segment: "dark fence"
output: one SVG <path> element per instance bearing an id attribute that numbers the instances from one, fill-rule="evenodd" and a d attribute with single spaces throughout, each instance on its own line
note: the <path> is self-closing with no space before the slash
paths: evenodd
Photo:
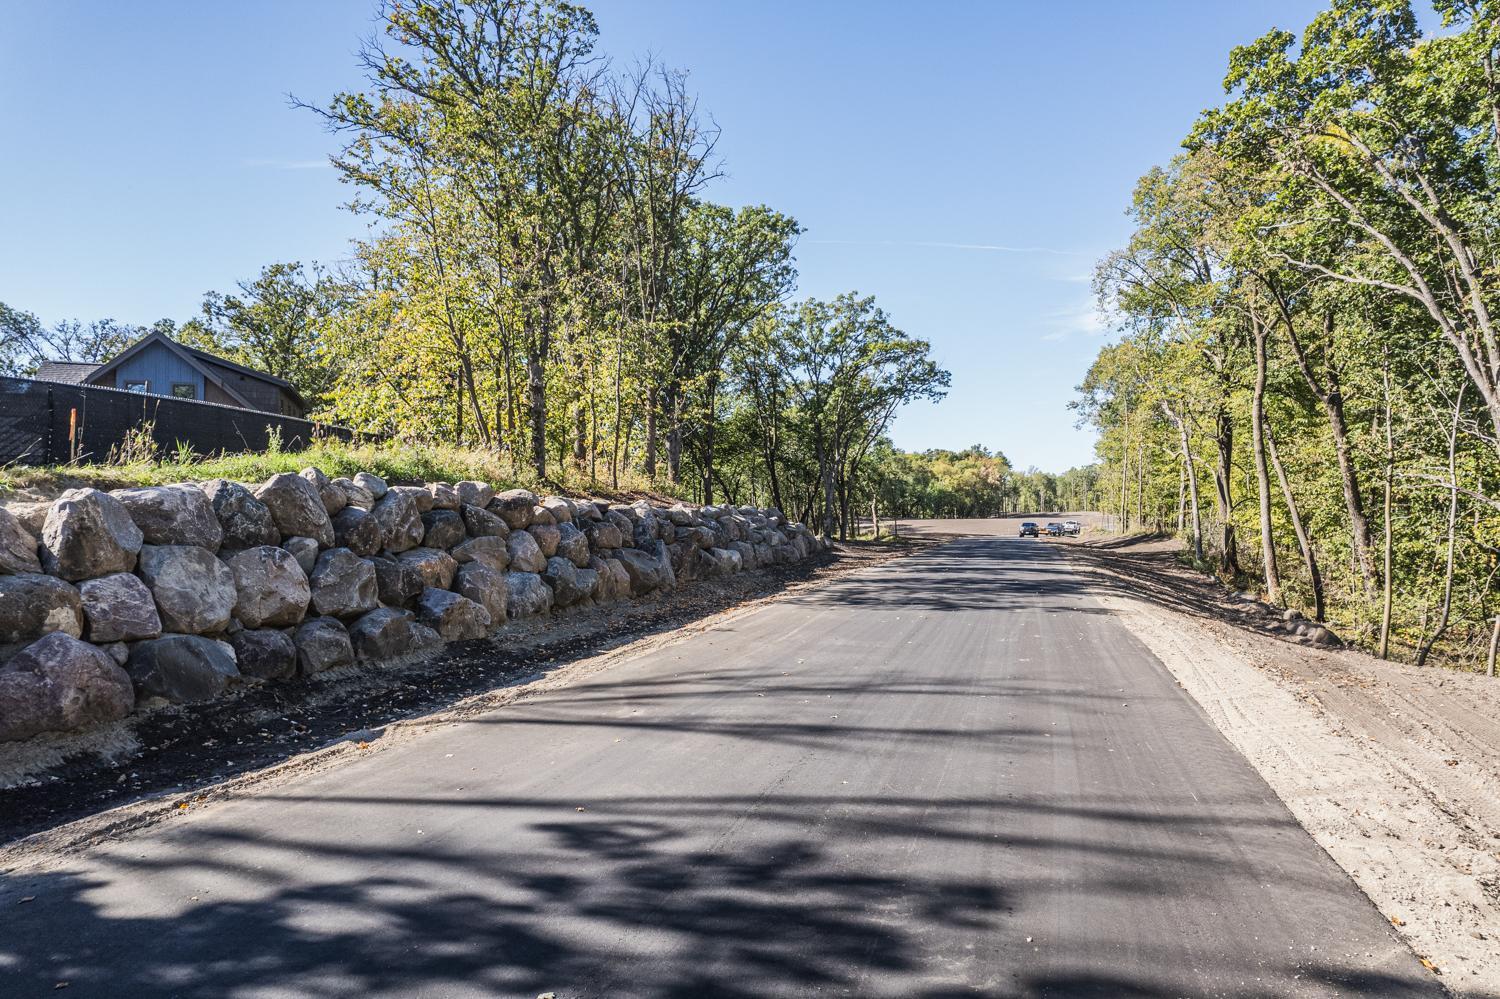
<path id="1" fill-rule="evenodd" d="M 352 440 L 356 434 L 346 428 L 206 402 L 140 394 L 117 389 L 0 377 L 0 464 L 50 465 L 75 461 L 103 461 L 126 440 L 129 433 L 149 424 L 152 437 L 160 451 L 174 451 L 184 442 L 197 455 L 266 450 L 273 436 L 279 433 L 283 450 L 303 450 L 318 436 Z"/>

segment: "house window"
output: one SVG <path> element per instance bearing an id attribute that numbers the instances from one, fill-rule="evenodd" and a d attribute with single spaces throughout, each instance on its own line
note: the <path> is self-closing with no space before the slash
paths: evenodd
<path id="1" fill-rule="evenodd" d="M 185 399 L 196 399 L 196 387 L 194 383 L 182 383 L 173 383 L 171 393 L 173 397 Z"/>
<path id="2" fill-rule="evenodd" d="M 145 380 L 127 380 L 124 386 L 127 391 L 136 393 L 145 394 L 149 392 L 149 381 Z"/>

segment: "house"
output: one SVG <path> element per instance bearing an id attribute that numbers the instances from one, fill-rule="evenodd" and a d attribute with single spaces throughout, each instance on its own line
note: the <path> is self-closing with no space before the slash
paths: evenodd
<path id="1" fill-rule="evenodd" d="M 51 361 L 43 362 L 33 377 L 37 380 L 78 385 L 116 388 L 146 394 L 201 401 L 303 419 L 308 407 L 298 390 L 285 380 L 180 343 L 159 332 L 153 332 L 105 364 Z"/>

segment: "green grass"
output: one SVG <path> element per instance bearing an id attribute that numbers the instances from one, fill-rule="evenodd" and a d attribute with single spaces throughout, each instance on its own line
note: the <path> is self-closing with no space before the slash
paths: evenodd
<path id="1" fill-rule="evenodd" d="M 672 501 L 683 488 L 645 479 L 636 472 L 621 476 L 618 487 L 590 479 L 585 472 L 561 467 L 549 478 L 541 481 L 528 469 L 514 467 L 508 457 L 489 451 L 442 446 L 389 443 L 364 445 L 322 440 L 304 451 L 290 452 L 276 450 L 198 458 L 185 454 L 140 456 L 111 463 L 33 467 L 11 466 L 0 468 L 0 497 L 19 491 L 53 494 L 64 489 L 85 486 L 105 489 L 221 478 L 254 484 L 282 472 L 296 472 L 313 465 L 333 478 L 368 470 L 394 484 L 471 479 L 490 483 L 498 489 L 527 488 L 542 493 L 600 496 L 606 498 L 647 496 Z"/>

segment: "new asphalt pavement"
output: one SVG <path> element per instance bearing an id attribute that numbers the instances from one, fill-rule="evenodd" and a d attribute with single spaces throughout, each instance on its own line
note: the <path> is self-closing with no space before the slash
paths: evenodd
<path id="1" fill-rule="evenodd" d="M 67 857 L 48 874 L 11 873 L 0 891 L 0 996 L 411 996 L 602 997 L 1097 997 L 1442 996 L 1441 986 L 1150 653 L 1090 596 L 1049 541 L 965 538 L 807 590 L 553 690 L 460 724 L 439 726 L 328 770 L 266 785 Z"/>

